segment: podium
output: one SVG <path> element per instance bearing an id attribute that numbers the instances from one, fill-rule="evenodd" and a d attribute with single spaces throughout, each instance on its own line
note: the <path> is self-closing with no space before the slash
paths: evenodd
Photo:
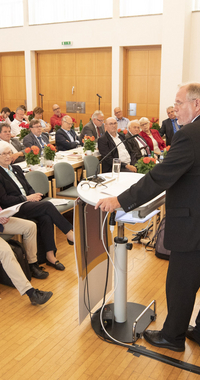
<path id="1" fill-rule="evenodd" d="M 128 239 L 124 235 L 124 221 L 118 221 L 118 230 L 117 235 L 114 239 L 115 253 L 115 276 L 114 283 L 115 290 L 114 299 L 114 303 L 106 305 L 104 311 L 100 308 L 93 314 L 91 323 L 94 330 L 98 335 L 108 339 L 112 339 L 117 342 L 131 343 L 135 343 L 150 323 L 156 319 L 156 300 L 151 301 L 148 306 L 127 302 L 127 250 L 132 249 L 132 244 L 128 243 Z M 95 206 L 99 199 L 105 198 L 111 195 L 116 196 L 138 181 L 143 175 L 135 173 L 124 173 L 122 172 L 116 182 L 110 182 L 106 185 L 99 185 L 94 188 L 88 186 L 84 186 L 80 183 L 77 188 L 81 200 L 87 204 Z M 152 214 L 153 209 L 154 210 L 165 202 L 165 194 L 163 193 L 152 200 L 134 211 L 134 217 L 137 211 L 139 220 L 141 215 L 145 217 Z M 75 228 L 75 240 L 76 238 L 76 226 Z M 111 175 L 108 173 L 105 177 Z M 96 223 L 94 219 L 94 224 Z"/>

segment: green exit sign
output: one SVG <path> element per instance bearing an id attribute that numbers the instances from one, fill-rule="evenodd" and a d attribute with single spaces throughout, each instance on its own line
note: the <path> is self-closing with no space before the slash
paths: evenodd
<path id="1" fill-rule="evenodd" d="M 62 45 L 69 46 L 73 44 L 72 41 L 64 41 L 63 40 Z"/>

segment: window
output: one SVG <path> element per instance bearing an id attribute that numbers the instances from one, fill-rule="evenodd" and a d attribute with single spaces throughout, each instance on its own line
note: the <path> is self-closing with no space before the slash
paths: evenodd
<path id="1" fill-rule="evenodd" d="M 159 14 L 163 13 L 163 0 L 120 0 L 120 17 L 129 16 L 147 15 L 152 14 Z"/>
<path id="2" fill-rule="evenodd" d="M 0 21 L 0 28 L 11 27 L 19 26 L 23 26 L 24 22 L 23 4 L 23 0 L 0 0 L 0 16 L 1 14 Z"/>
<path id="3" fill-rule="evenodd" d="M 36 24 L 53 23 L 72 21 L 88 20 L 97 19 L 107 18 L 111 18 L 113 14 L 113 0 L 48 0 L 28 0 L 29 14 L 29 24 L 32 25 Z"/>

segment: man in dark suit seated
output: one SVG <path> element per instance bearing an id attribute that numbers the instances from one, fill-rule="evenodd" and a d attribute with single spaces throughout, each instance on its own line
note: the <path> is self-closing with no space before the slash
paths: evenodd
<path id="1" fill-rule="evenodd" d="M 112 197 L 100 200 L 95 208 L 101 207 L 102 211 L 112 212 L 117 208 L 122 207 L 124 211 L 128 212 L 151 200 L 166 189 L 166 219 L 164 241 L 165 248 L 171 250 L 166 285 L 167 306 L 168 312 L 166 319 L 160 331 L 146 330 L 143 335 L 145 339 L 154 346 L 180 352 L 185 350 L 185 341 L 186 337 L 200 344 L 200 310 L 197 316 L 195 327 L 189 325 L 194 306 L 196 294 L 200 287 L 200 194 L 199 190 L 200 184 L 200 152 L 199 148 L 200 134 L 200 83 L 192 83 L 180 86 L 175 99 L 175 110 L 179 124 L 183 126 L 175 135 L 170 149 L 162 163 L 157 165 L 144 176 L 139 181 L 117 197 Z"/>
<path id="2" fill-rule="evenodd" d="M 142 136 L 138 136 L 134 138 L 130 139 L 131 136 L 135 135 L 139 135 L 140 131 L 140 124 L 138 120 L 133 120 L 128 123 L 128 132 L 125 136 L 129 149 L 132 153 L 133 154 L 132 163 L 135 164 L 140 158 L 144 156 L 148 156 L 151 152 L 151 151 L 145 140 L 144 140 Z"/>
<path id="3" fill-rule="evenodd" d="M 62 120 L 61 128 L 57 130 L 55 137 L 57 149 L 59 151 L 64 151 L 69 150 L 75 148 L 80 145 L 80 142 L 78 137 L 73 129 L 71 129 L 73 123 L 71 117 L 66 115 L 66 116 L 63 117 Z"/>
<path id="4" fill-rule="evenodd" d="M 47 133 L 42 132 L 43 129 L 41 124 L 38 120 L 32 119 L 29 125 L 31 132 L 23 138 L 23 143 L 25 147 L 38 146 L 40 149 L 40 153 L 46 144 L 47 145 L 49 142 L 49 137 Z"/>
<path id="5" fill-rule="evenodd" d="M 162 125 L 159 131 L 160 136 L 166 135 L 166 145 L 171 145 L 172 139 L 175 133 L 180 129 L 180 125 L 178 124 L 177 119 L 175 113 L 174 107 L 173 106 L 169 106 L 167 109 L 168 119 L 165 119 L 162 123 Z"/>
<path id="6" fill-rule="evenodd" d="M 0 140 L 8 142 L 13 153 L 12 158 L 12 163 L 16 163 L 24 161 L 25 159 L 24 151 L 25 149 L 24 145 L 20 143 L 20 141 L 16 138 L 11 138 L 11 127 L 6 123 L 1 123 L 0 126 Z"/>
<path id="7" fill-rule="evenodd" d="M 102 163 L 102 172 L 111 172 L 112 168 L 113 158 L 119 158 L 121 161 L 121 171 L 128 171 L 137 172 L 137 168 L 133 165 L 134 155 L 130 150 L 125 141 L 125 137 L 117 133 L 117 129 L 118 125 L 116 119 L 110 116 L 105 122 L 105 129 L 106 131 L 104 135 L 98 139 L 98 148 L 102 158 L 106 156 L 115 146 L 117 148 L 111 153 L 108 156 Z M 125 143 L 120 143 L 124 141 Z"/>
<path id="8" fill-rule="evenodd" d="M 104 115 L 101 110 L 96 110 L 98 111 L 95 111 L 91 118 L 91 119 L 83 128 L 80 135 L 80 140 L 81 142 L 85 135 L 90 136 L 90 137 L 94 136 L 96 141 L 100 137 L 105 133 L 104 124 Z"/>

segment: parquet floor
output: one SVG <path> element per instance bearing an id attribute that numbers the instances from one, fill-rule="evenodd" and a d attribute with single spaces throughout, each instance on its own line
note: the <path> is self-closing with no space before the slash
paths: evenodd
<path id="1" fill-rule="evenodd" d="M 58 258 L 66 267 L 65 272 L 57 272 L 52 268 L 47 267 L 50 274 L 46 280 L 32 279 L 33 286 L 44 290 L 51 290 L 54 294 L 50 301 L 43 306 L 31 306 L 27 296 L 21 297 L 16 289 L 7 287 L 0 284 L 0 380 L 74 380 L 78 379 L 85 380 L 90 379 L 113 380 L 117 379 L 124 380 L 148 380 L 152 379 L 167 380 L 191 380 L 200 379 L 198 375 L 190 373 L 142 356 L 137 357 L 127 352 L 126 348 L 106 343 L 96 336 L 91 326 L 89 316 L 79 327 L 78 322 L 78 283 L 73 248 L 66 243 L 65 238 L 58 230 L 57 235 Z M 156 258 L 153 252 L 148 252 L 139 244 L 134 244 L 134 249 L 128 253 L 129 257 L 128 290 L 128 301 L 139 303 L 146 305 L 150 303 L 153 298 L 157 300 L 157 320 L 151 324 L 151 329 L 160 329 L 166 316 L 165 285 L 165 280 L 168 262 Z M 186 349 L 184 353 L 176 353 L 172 351 L 153 348 L 141 338 L 137 343 L 151 350 L 200 366 L 200 347 L 190 341 L 186 341 Z M 194 322 L 195 316 L 200 306 L 200 294 L 198 293 L 191 323 Z M 130 238 L 132 234 L 127 228 L 125 235 Z"/>

